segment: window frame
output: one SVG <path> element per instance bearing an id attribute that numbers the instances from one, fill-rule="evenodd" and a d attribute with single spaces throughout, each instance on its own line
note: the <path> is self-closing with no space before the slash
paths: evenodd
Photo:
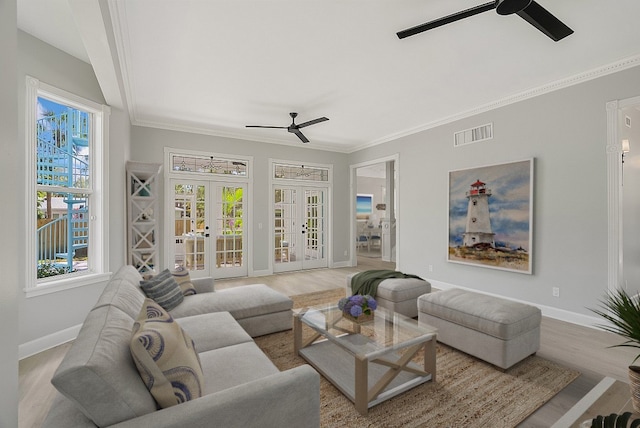
<path id="1" fill-rule="evenodd" d="M 32 297 L 91 284 L 108 279 L 109 253 L 107 226 L 109 222 L 108 215 L 108 181 L 105 176 L 109 170 L 108 160 L 109 124 L 110 107 L 106 106 L 44 83 L 34 77 L 26 76 L 25 129 L 26 150 L 25 181 L 25 203 L 26 223 L 24 233 L 26 246 L 25 263 L 25 289 L 26 297 Z M 35 267 L 37 251 L 34 232 L 37 225 L 37 181 L 36 168 L 37 154 L 35 149 L 37 142 L 36 122 L 38 97 L 43 97 L 55 102 L 88 112 L 91 116 L 91 126 L 89 139 L 91 159 L 90 163 L 91 191 L 87 192 L 89 196 L 89 239 L 91 243 L 88 248 L 89 269 L 85 271 L 38 279 Z"/>

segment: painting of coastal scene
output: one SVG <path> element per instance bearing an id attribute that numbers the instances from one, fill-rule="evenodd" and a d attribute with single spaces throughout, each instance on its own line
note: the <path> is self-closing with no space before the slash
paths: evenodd
<path id="1" fill-rule="evenodd" d="M 448 261 L 529 274 L 532 274 L 532 223 L 533 201 L 533 159 L 454 171 L 449 172 L 449 236 Z"/>

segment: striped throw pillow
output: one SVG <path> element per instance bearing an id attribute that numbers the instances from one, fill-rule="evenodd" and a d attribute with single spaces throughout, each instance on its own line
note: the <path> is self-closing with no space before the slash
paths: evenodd
<path id="1" fill-rule="evenodd" d="M 133 326 L 130 348 L 131 354 L 140 375 L 145 385 L 161 408 L 168 407 L 201 397 L 204 390 L 204 376 L 199 357 L 195 349 L 195 344 L 188 334 L 184 331 L 162 307 L 152 300 L 147 298 Z"/>
<path id="2" fill-rule="evenodd" d="M 171 272 L 174 278 L 178 284 L 181 290 L 183 295 L 186 296 L 196 294 L 196 290 L 190 278 L 189 271 L 180 265 L 176 270 Z"/>
<path id="3" fill-rule="evenodd" d="M 165 270 L 148 280 L 144 280 L 140 282 L 140 286 L 146 296 L 152 299 L 156 302 L 163 308 L 169 312 L 183 302 L 184 297 L 178 284 L 169 270 L 165 268 Z"/>

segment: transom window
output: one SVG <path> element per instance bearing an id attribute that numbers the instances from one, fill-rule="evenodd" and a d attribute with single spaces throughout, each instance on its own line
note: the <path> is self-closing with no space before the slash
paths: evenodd
<path id="1" fill-rule="evenodd" d="M 298 180 L 322 182 L 328 182 L 329 178 L 329 169 L 320 167 L 312 166 L 286 164 L 278 163 L 273 163 L 273 176 L 275 179 L 288 180 Z"/>
<path id="2" fill-rule="evenodd" d="M 203 156 L 193 155 L 175 154 L 171 156 L 171 169 L 175 172 L 201 173 L 210 174 L 223 174 L 247 177 L 248 173 L 248 163 L 246 160 L 221 158 L 216 156 Z"/>

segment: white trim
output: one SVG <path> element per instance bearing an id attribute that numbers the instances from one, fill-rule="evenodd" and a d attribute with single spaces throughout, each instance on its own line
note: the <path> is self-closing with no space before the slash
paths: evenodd
<path id="1" fill-rule="evenodd" d="M 110 107 L 92 101 L 42 82 L 36 78 L 27 75 L 25 85 L 25 148 L 26 152 L 25 179 L 26 184 L 25 197 L 26 228 L 25 232 L 25 290 L 27 298 L 93 283 L 97 274 L 101 274 L 109 267 L 109 239 L 106 229 L 109 219 L 109 192 L 108 181 L 103 177 L 108 170 L 109 124 Z M 89 219 L 91 244 L 88 249 L 89 273 L 81 275 L 66 275 L 62 278 L 51 281 L 38 281 L 36 271 L 33 266 L 37 252 L 32 233 L 36 230 L 37 223 L 34 209 L 37 191 L 35 182 L 36 172 L 36 156 L 35 149 L 37 136 L 35 130 L 35 125 L 37 118 L 37 100 L 39 96 L 76 109 L 88 112 L 91 116 L 91 126 L 90 151 L 92 158 L 90 175 L 92 182 L 92 187 L 83 193 L 90 194 Z M 77 278 L 95 278 L 86 280 Z"/>
<path id="2" fill-rule="evenodd" d="M 395 202 L 396 210 L 395 209 L 396 229 L 396 256 L 395 258 L 396 268 L 399 268 L 401 257 L 400 233 L 401 229 L 400 190 L 400 157 L 398 153 L 395 154 L 350 165 L 350 233 L 350 266 L 357 266 L 357 252 L 355 238 L 357 229 L 356 208 L 357 182 L 357 169 L 359 168 L 386 162 L 390 161 L 394 161 L 394 169 L 395 173 L 394 182 Z"/>
<path id="3" fill-rule="evenodd" d="M 82 324 L 76 325 L 26 343 L 18 345 L 18 358 L 20 360 L 60 345 L 75 339 L 80 331 Z"/>
<path id="4" fill-rule="evenodd" d="M 619 288 L 622 275 L 623 252 L 622 247 L 622 190 L 621 186 L 622 172 L 621 163 L 622 149 L 621 142 L 618 142 L 618 131 L 619 101 L 616 100 L 606 103 L 607 125 L 607 136 L 605 148 L 607 157 L 607 175 L 608 225 L 608 260 L 607 287 L 610 292 Z"/>
<path id="5" fill-rule="evenodd" d="M 589 410 L 589 408 L 617 381 L 614 379 L 609 377 L 605 377 L 566 413 L 551 426 L 551 428 L 564 428 L 572 426 L 576 423 L 581 416 Z"/>
<path id="6" fill-rule="evenodd" d="M 50 281 L 42 282 L 36 287 L 30 288 L 26 288 L 23 290 L 26 294 L 26 298 L 30 298 L 45 295 L 60 291 L 61 291 L 108 281 L 112 273 L 108 272 L 106 273 L 86 273 L 72 274 L 59 279 L 51 279 Z"/>

